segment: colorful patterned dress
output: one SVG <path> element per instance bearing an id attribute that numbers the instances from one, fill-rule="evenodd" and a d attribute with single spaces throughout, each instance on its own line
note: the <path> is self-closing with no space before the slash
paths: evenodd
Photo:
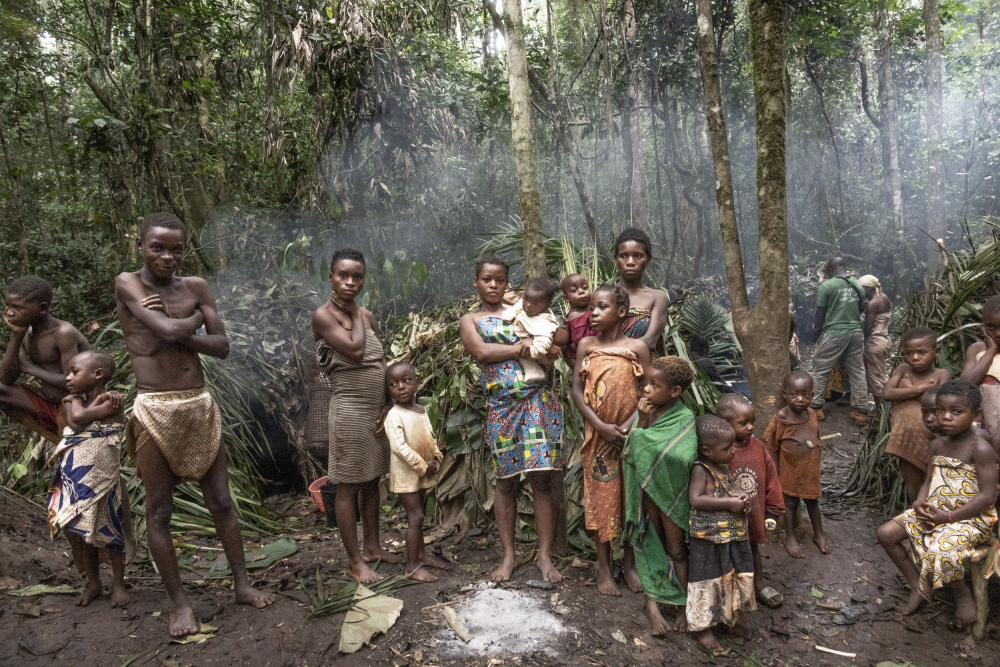
<path id="1" fill-rule="evenodd" d="M 584 385 L 584 399 L 602 421 L 609 424 L 621 424 L 635 413 L 639 395 L 637 379 L 643 372 L 634 353 L 626 348 L 604 348 L 595 350 L 582 360 L 579 372 L 580 378 Z M 605 441 L 588 421 L 585 425 L 585 440 L 580 454 L 584 470 L 584 504 L 587 529 L 596 531 L 599 542 L 609 542 L 621 536 L 623 527 L 622 516 L 623 502 L 621 451 L 599 458 L 597 452 Z"/>
<path id="2" fill-rule="evenodd" d="M 634 339 L 640 339 L 648 333 L 651 322 L 651 310 L 647 308 L 631 307 L 622 326 L 622 330 L 625 335 Z M 665 355 L 665 344 L 661 333 L 658 338 L 655 347 L 651 352 L 651 360 Z"/>
<path id="3" fill-rule="evenodd" d="M 562 466 L 560 444 L 564 421 L 562 410 L 558 398 L 547 389 L 544 382 L 525 384 L 520 363 L 515 359 L 492 363 L 482 363 L 480 382 L 488 404 L 486 438 L 492 453 L 497 478 L 505 478 L 531 471 L 556 469 Z M 477 331 L 485 342 L 509 345 L 519 342 L 510 325 L 504 323 L 500 316 L 491 314 L 482 317 L 476 323 Z"/>
<path id="4" fill-rule="evenodd" d="M 749 541 L 746 513 L 725 510 L 699 511 L 692 507 L 690 515 L 689 576 L 686 615 L 690 631 L 700 631 L 721 624 L 731 626 L 736 623 L 738 612 L 756 610 L 753 581 L 754 573 L 753 559 Z M 728 472 L 720 473 L 701 461 L 696 461 L 694 465 L 703 467 L 711 476 L 715 488 L 713 496 L 717 498 L 736 497 L 738 493 Z"/>
<path id="5" fill-rule="evenodd" d="M 910 509 L 894 518 L 907 532 L 920 569 L 919 591 L 929 600 L 933 590 L 964 577 L 966 563 L 979 545 L 989 543 L 994 533 L 993 528 L 998 521 L 995 506 L 991 505 L 976 517 L 927 528 L 918 521 L 914 510 Z M 933 470 L 927 502 L 946 512 L 958 510 L 979 493 L 979 484 L 975 466 L 950 457 L 937 456 L 932 459 Z"/>

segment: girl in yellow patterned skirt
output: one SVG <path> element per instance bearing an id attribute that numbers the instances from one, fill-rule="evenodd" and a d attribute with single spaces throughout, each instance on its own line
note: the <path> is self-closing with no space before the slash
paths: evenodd
<path id="1" fill-rule="evenodd" d="M 976 620 L 974 600 L 964 581 L 965 565 L 978 545 L 990 542 L 997 519 L 994 503 L 997 496 L 997 455 L 990 444 L 977 434 L 972 424 L 982 417 L 981 395 L 977 386 L 961 381 L 952 381 L 939 386 L 936 401 L 936 414 L 941 436 L 931 442 L 926 479 L 912 508 L 880 527 L 877 534 L 882 547 L 909 582 L 912 592 L 909 600 L 901 611 L 905 616 L 914 613 L 925 600 L 930 600 L 934 590 L 947 584 L 951 588 L 955 602 L 954 629 L 964 629 Z M 907 538 L 919 563 L 919 572 L 902 545 Z"/>

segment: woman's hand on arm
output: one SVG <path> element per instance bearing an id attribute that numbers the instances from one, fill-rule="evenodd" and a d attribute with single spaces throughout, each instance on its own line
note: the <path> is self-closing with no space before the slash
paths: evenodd
<path id="1" fill-rule="evenodd" d="M 345 356 L 355 362 L 360 362 L 364 358 L 365 344 L 365 328 L 363 324 L 363 316 L 359 308 L 352 316 L 352 330 L 345 329 L 330 310 L 325 308 L 321 308 L 313 313 L 312 324 L 314 333 L 324 340 L 333 350 Z"/>
<path id="2" fill-rule="evenodd" d="M 477 361 L 481 363 L 494 363 L 516 359 L 525 347 L 519 343 L 510 345 L 497 343 L 487 343 L 477 331 L 474 317 L 466 314 L 460 321 L 460 337 L 465 350 Z M 527 352 L 530 356 L 530 346 Z"/>

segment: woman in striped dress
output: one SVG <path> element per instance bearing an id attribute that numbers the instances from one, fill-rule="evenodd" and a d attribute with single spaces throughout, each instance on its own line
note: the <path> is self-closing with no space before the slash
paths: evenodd
<path id="1" fill-rule="evenodd" d="M 312 322 L 318 367 L 330 378 L 333 388 L 329 409 L 329 452 L 328 473 L 331 481 L 338 484 L 335 506 L 338 529 L 349 559 L 348 573 L 362 583 L 371 583 L 382 579 L 366 564 L 377 560 L 396 563 L 403 562 L 403 558 L 384 549 L 379 540 L 379 478 L 388 472 L 390 449 L 382 425 L 386 413 L 391 406 L 386 393 L 384 356 L 373 315 L 354 301 L 364 286 L 366 269 L 364 255 L 350 248 L 337 251 L 331 261 L 330 280 L 332 288 L 330 299 L 314 312 Z M 359 548 L 356 519 L 359 500 L 363 525 L 363 550 Z"/>

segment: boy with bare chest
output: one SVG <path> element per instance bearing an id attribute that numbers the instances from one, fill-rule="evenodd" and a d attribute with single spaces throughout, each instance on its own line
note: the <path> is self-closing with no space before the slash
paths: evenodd
<path id="1" fill-rule="evenodd" d="M 227 457 L 221 439 L 221 416 L 213 398 L 206 392 L 199 354 L 227 358 L 230 345 L 207 283 L 201 278 L 175 276 L 183 257 L 186 237 L 183 223 L 172 214 L 158 213 L 143 218 L 137 243 L 145 265 L 137 272 L 120 274 L 115 281 L 117 310 L 139 390 L 126 431 L 126 445 L 146 489 L 148 546 L 173 604 L 169 631 L 174 638 L 196 633 L 200 629 L 190 602 L 183 590 L 170 530 L 174 486 L 184 480 L 198 481 L 231 567 L 237 602 L 264 608 L 275 599 L 252 588 L 247 575 L 241 536 L 229 491 Z M 204 324 L 206 334 L 196 334 Z"/>
<path id="2" fill-rule="evenodd" d="M 49 309 L 52 298 L 52 289 L 46 281 L 36 276 L 24 276 L 11 282 L 7 288 L 3 320 L 11 330 L 11 337 L 0 364 L 0 411 L 54 442 L 59 442 L 58 414 L 62 399 L 67 395 L 66 380 L 69 361 L 80 352 L 89 350 L 89 343 L 72 324 L 53 317 Z M 35 377 L 41 383 L 39 392 L 16 382 L 22 373 Z"/>

